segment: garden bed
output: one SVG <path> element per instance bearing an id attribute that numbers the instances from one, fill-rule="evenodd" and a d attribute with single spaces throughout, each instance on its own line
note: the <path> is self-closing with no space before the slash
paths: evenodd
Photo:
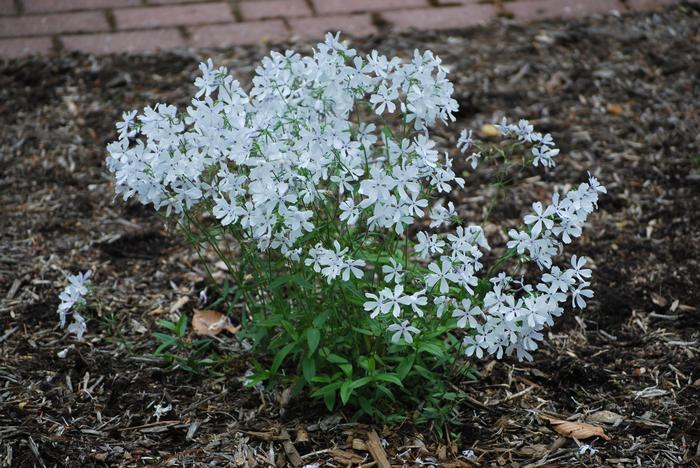
<path id="1" fill-rule="evenodd" d="M 482 362 L 480 381 L 457 383 L 469 396 L 458 409 L 463 423 L 446 428 L 453 435 L 437 438 L 431 428 L 375 427 L 391 464 L 443 461 L 446 466 L 504 464 L 620 465 L 671 466 L 700 464 L 700 288 L 700 114 L 700 15 L 689 6 L 664 13 L 521 25 L 504 22 L 464 32 L 388 36 L 352 41 L 362 53 L 377 48 L 389 56 L 409 56 L 414 48 L 433 50 L 450 69 L 460 107 L 457 124 L 433 133 L 439 144 L 452 147 L 460 129 L 498 121 L 502 115 L 530 118 L 539 130 L 552 133 L 562 150 L 557 168 L 548 174 L 529 172 L 493 216 L 502 220 L 516 220 L 527 200 L 546 197 L 556 184 L 579 184 L 590 168 L 609 189 L 582 240 L 571 250 L 595 261 L 593 290 L 597 293 L 586 313 L 569 313 L 557 323 L 530 364 L 511 360 Z M 193 251 L 168 229 L 150 207 L 114 202 L 113 185 L 104 168 L 105 145 L 116 137 L 113 125 L 123 111 L 162 101 L 187 106 L 198 62 L 208 53 L 96 58 L 79 55 L 5 62 L 0 68 L 0 295 L 0 458 L 11 466 L 185 464 L 290 464 L 300 455 L 302 463 L 372 463 L 375 459 L 368 450 L 370 426 L 349 421 L 347 413 L 328 414 L 322 403 L 288 397 L 287 392 L 241 389 L 246 363 L 233 358 L 223 377 L 204 377 L 170 369 L 149 355 L 155 348 L 156 321 L 198 308 L 206 276 Z M 64 274 L 92 269 L 100 316 L 90 321 L 85 342 L 77 342 L 57 327 L 58 294 L 65 283 Z M 559 437 L 545 416 L 586 420 L 603 427 L 610 440 L 585 440 L 595 451 L 582 453 L 576 441 Z M 251 47 L 212 53 L 215 63 L 228 66 L 245 83 L 267 48 Z M 451 196 L 467 221 L 481 211 L 478 175 Z M 154 405 L 172 405 L 172 410 L 156 421 Z M 221 335 L 221 351 L 234 347 L 235 337 Z"/>

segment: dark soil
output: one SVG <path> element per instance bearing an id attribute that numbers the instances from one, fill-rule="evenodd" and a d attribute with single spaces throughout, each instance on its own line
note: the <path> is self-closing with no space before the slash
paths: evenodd
<path id="1" fill-rule="evenodd" d="M 610 190 L 574 251 L 595 261 L 594 299 L 586 313 L 563 316 L 531 363 L 485 362 L 478 382 L 461 384 L 470 397 L 457 410 L 462 422 L 449 427 L 452 436 L 439 438 L 428 427 L 376 427 L 393 465 L 440 464 L 444 466 L 700 466 L 700 458 L 700 152 L 700 15 L 690 5 L 660 14 L 600 18 L 519 26 L 503 22 L 464 32 L 381 36 L 352 42 L 364 53 L 376 48 L 388 55 L 409 56 L 414 48 L 433 49 L 450 68 L 461 107 L 458 124 L 435 134 L 441 144 L 453 144 L 458 130 L 500 120 L 501 115 L 531 118 L 539 129 L 551 132 L 563 151 L 556 171 L 527 173 L 493 217 L 514 222 L 529 201 L 546 196 L 553 188 L 583 182 L 590 168 Z M 104 167 L 105 145 L 115 137 L 113 126 L 123 111 L 158 102 L 187 105 L 198 61 L 209 54 L 181 54 L 95 58 L 77 55 L 6 62 L 0 65 L 0 390 L 0 464 L 7 466 L 290 465 L 282 439 L 285 429 L 305 464 L 357 465 L 374 461 L 352 438 L 366 440 L 367 425 L 348 422 L 345 414 L 328 415 L 322 406 L 299 397 L 288 402 L 281 392 L 242 389 L 243 361 L 229 365 L 224 377 L 203 377 L 170 368 L 148 356 L 155 348 L 156 321 L 197 308 L 205 274 L 192 249 L 166 228 L 152 209 L 113 200 L 113 187 Z M 64 274 L 94 269 L 96 304 L 85 341 L 79 342 L 57 327 L 57 295 L 65 284 Z M 586 439 L 596 452 L 579 453 L 582 442 L 559 437 L 545 416 L 588 422 L 603 427 L 610 440 Z M 267 48 L 251 47 L 211 53 L 218 64 L 226 64 L 245 81 Z M 466 219 L 479 218 L 479 174 L 462 193 L 452 193 Z M 172 404 L 172 410 L 156 422 L 154 404 Z M 617 414 L 615 425 L 600 420 L 603 409 Z M 224 336 L 217 345 L 224 354 L 236 339 Z"/>

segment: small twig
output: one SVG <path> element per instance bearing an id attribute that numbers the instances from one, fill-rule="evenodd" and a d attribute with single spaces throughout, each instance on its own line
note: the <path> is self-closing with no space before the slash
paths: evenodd
<path id="1" fill-rule="evenodd" d="M 648 314 L 649 319 L 650 318 L 654 318 L 664 320 L 674 321 L 679 319 L 681 315 L 670 315 L 660 314 L 652 312 Z"/>
<path id="2" fill-rule="evenodd" d="M 308 453 L 302 456 L 301 457 L 302 460 L 308 458 L 314 457 L 315 456 L 324 454 L 328 453 L 332 450 L 330 449 L 324 449 L 320 450 Z"/>
<path id="3" fill-rule="evenodd" d="M 528 393 L 537 387 L 534 385 L 532 385 L 521 391 L 511 395 L 493 404 L 495 405 L 518 398 Z"/>
<path id="4" fill-rule="evenodd" d="M 4 341 L 15 332 L 19 329 L 19 326 L 17 326 L 9 330 L 1 337 L 0 338 L 0 343 L 2 343 Z"/>
<path id="5" fill-rule="evenodd" d="M 44 468 L 46 468 L 46 466 L 39 452 L 38 447 L 30 435 L 28 439 L 28 444 L 29 446 L 31 451 L 36 458 L 40 465 Z"/>
<path id="6" fill-rule="evenodd" d="M 118 431 L 122 431 L 135 430 L 159 426 L 166 426 L 179 424 L 182 422 L 178 420 L 165 420 L 163 421 L 155 422 L 138 426 L 134 426 L 125 428 L 119 428 Z"/>

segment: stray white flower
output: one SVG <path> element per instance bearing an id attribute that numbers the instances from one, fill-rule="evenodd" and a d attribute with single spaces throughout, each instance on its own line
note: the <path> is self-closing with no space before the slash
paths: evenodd
<path id="1" fill-rule="evenodd" d="M 68 314 L 72 312 L 73 323 L 68 326 L 68 332 L 75 334 L 80 341 L 87 329 L 85 320 L 79 312 L 87 305 L 85 297 L 88 294 L 90 286 L 91 271 L 87 271 L 76 275 L 69 275 L 67 279 L 69 283 L 59 295 L 60 303 L 57 310 L 59 317 L 59 321 L 62 328 L 66 326 L 66 319 Z"/>
<path id="2" fill-rule="evenodd" d="M 472 130 L 463 129 L 460 134 L 458 140 L 457 147 L 461 153 L 465 153 L 471 146 L 473 142 L 472 134 Z"/>
<path id="3" fill-rule="evenodd" d="M 163 403 L 158 404 L 154 406 L 155 411 L 154 412 L 154 416 L 156 419 L 156 421 L 160 421 L 160 418 L 172 410 L 172 405 L 168 403 L 167 405 Z"/>
<path id="4" fill-rule="evenodd" d="M 592 446 L 588 444 L 583 443 L 579 445 L 578 453 L 579 455 L 583 455 L 587 453 L 587 452 L 591 455 L 596 455 L 594 454 L 598 452 L 598 450 L 593 448 Z"/>

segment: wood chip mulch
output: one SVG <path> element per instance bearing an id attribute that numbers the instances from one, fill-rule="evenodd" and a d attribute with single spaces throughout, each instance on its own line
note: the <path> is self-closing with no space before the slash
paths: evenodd
<path id="1" fill-rule="evenodd" d="M 426 466 L 700 466 L 700 113 L 700 13 L 690 3 L 663 13 L 605 17 L 517 26 L 505 20 L 490 27 L 462 32 L 386 36 L 352 41 L 358 49 L 408 57 L 414 48 L 433 49 L 450 69 L 461 109 L 455 126 L 435 132 L 439 145 L 452 145 L 459 130 L 499 120 L 502 115 L 531 118 L 540 130 L 551 132 L 563 151 L 558 168 L 547 174 L 534 171 L 518 182 L 493 218 L 513 223 L 532 200 L 584 180 L 590 168 L 610 190 L 574 251 L 595 262 L 594 299 L 586 313 L 567 313 L 551 331 L 533 363 L 484 361 L 479 381 L 457 383 L 469 396 L 455 411 L 458 419 L 441 439 L 434 430 L 412 426 L 382 427 L 350 421 L 347 413 L 328 414 L 323 406 L 278 390 L 243 389 L 241 382 L 247 364 L 235 359 L 236 339 L 222 334 L 217 345 L 221 353 L 233 356 L 224 376 L 204 377 L 169 368 L 153 357 L 155 322 L 208 305 L 200 300 L 205 275 L 193 252 L 148 208 L 113 200 L 113 187 L 104 167 L 105 145 L 115 136 L 113 125 L 123 111 L 162 101 L 186 106 L 198 62 L 206 53 L 99 58 L 73 54 L 51 59 L 25 59 L 0 65 L 0 466 Z M 77 342 L 57 326 L 56 309 L 65 274 L 90 269 L 94 269 L 96 306 L 85 341 Z M 266 50 L 263 46 L 212 52 L 216 63 L 228 65 L 245 82 Z M 479 218 L 482 176 L 476 175 L 464 192 L 452 194 L 466 220 Z M 156 419 L 155 406 L 171 409 Z"/>

